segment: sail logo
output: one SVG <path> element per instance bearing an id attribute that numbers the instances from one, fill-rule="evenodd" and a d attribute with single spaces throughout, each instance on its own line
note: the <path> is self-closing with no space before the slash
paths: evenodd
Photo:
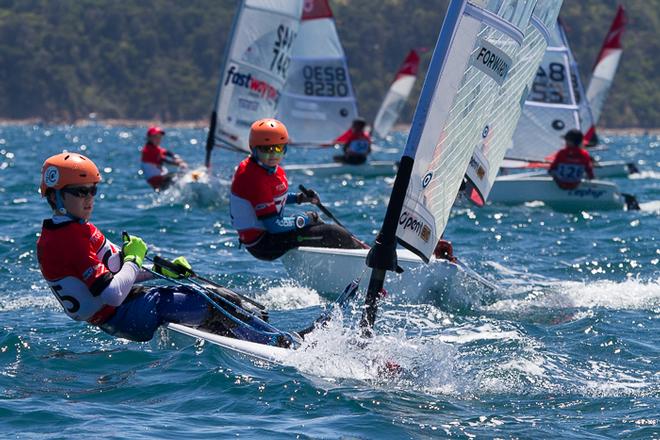
<path id="1" fill-rule="evenodd" d="M 230 83 L 238 87 L 244 87 L 258 94 L 261 98 L 274 101 L 278 99 L 279 93 L 277 89 L 265 81 L 260 80 L 253 78 L 251 73 L 245 74 L 240 73 L 234 65 L 233 65 L 228 69 L 224 83 L 224 87 L 230 84 Z"/>
<path id="2" fill-rule="evenodd" d="M 425 188 L 426 188 L 431 181 L 432 179 L 433 174 L 432 172 L 428 172 L 424 177 L 422 181 L 422 187 Z"/>
<path id="3" fill-rule="evenodd" d="M 509 71 L 512 65 L 512 60 L 506 53 L 486 41 L 481 39 L 471 58 L 470 64 L 486 74 L 496 81 L 501 86 L 507 78 Z"/>
<path id="4" fill-rule="evenodd" d="M 485 175 L 486 175 L 486 171 L 479 161 L 473 156 L 472 156 L 470 160 L 470 166 L 475 172 L 477 176 L 480 180 L 483 180 Z"/>
<path id="5" fill-rule="evenodd" d="M 431 236 L 431 230 L 429 226 L 423 221 L 413 217 L 413 214 L 408 212 L 409 211 L 404 211 L 401 215 L 399 219 L 399 224 L 404 231 L 408 229 L 415 234 L 425 242 L 428 242 Z"/>

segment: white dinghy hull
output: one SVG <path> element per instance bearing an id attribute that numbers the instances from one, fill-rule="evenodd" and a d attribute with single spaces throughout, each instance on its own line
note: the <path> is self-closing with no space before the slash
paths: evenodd
<path id="1" fill-rule="evenodd" d="M 594 167 L 594 173 L 597 179 L 606 178 L 625 177 L 638 172 L 636 165 L 632 162 L 618 161 L 599 161 Z"/>
<path id="2" fill-rule="evenodd" d="M 320 293 L 335 295 L 343 290 L 353 280 L 362 276 L 363 284 L 365 288 L 371 275 L 371 269 L 366 267 L 365 260 L 369 249 L 340 249 L 300 247 L 286 253 L 281 260 L 290 276 L 302 285 L 313 289 Z M 402 274 L 388 272 L 386 280 L 388 293 L 406 302 L 420 302 L 429 300 L 438 301 L 444 294 L 462 291 L 458 287 L 461 283 L 472 281 L 470 275 L 460 266 L 449 261 L 432 258 L 426 265 L 420 257 L 405 249 L 397 249 L 398 264 L 405 270 Z"/>
<path id="3" fill-rule="evenodd" d="M 593 170 L 597 179 L 626 177 L 630 175 L 638 172 L 637 166 L 633 162 L 617 161 L 598 161 Z M 505 160 L 503 165 L 500 170 L 500 174 L 505 175 L 509 175 L 523 172 L 528 173 L 531 171 L 541 169 L 546 171 L 547 167 L 525 167 L 517 165 L 521 161 L 509 161 Z"/>
<path id="4" fill-rule="evenodd" d="M 584 181 L 574 190 L 564 190 L 559 188 L 550 176 L 534 174 L 514 174 L 516 175 L 503 176 L 496 179 L 488 199 L 491 203 L 514 204 L 521 204 L 534 201 L 540 201 L 554 209 L 568 211 L 593 210 L 621 210 L 625 205 L 625 199 L 615 183 L 598 180 Z"/>
<path id="5" fill-rule="evenodd" d="M 204 340 L 219 346 L 229 351 L 247 356 L 252 358 L 258 360 L 281 365 L 284 364 L 284 360 L 292 353 L 291 349 L 282 348 L 218 335 L 194 328 L 179 324 L 169 323 L 167 328 L 176 332 L 192 337 Z"/>

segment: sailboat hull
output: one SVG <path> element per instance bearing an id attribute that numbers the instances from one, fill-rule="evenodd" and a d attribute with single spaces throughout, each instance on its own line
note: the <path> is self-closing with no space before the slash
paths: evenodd
<path id="1" fill-rule="evenodd" d="M 636 165 L 632 162 L 618 161 L 599 161 L 595 167 L 594 165 L 594 173 L 597 179 L 625 177 L 638 172 Z M 541 168 L 546 170 L 549 165 L 544 165 L 544 167 L 533 167 L 529 166 L 525 167 L 518 165 L 520 161 L 511 161 L 513 165 L 507 166 L 507 160 L 500 170 L 501 175 L 507 175 L 524 172 Z M 544 172 L 540 174 L 546 174 Z"/>
<path id="2" fill-rule="evenodd" d="M 597 178 L 603 178 L 626 177 L 637 172 L 637 166 L 633 163 L 622 161 L 599 161 L 598 164 L 594 168 L 594 173 Z"/>
<path id="3" fill-rule="evenodd" d="M 192 337 L 204 340 L 219 346 L 228 351 L 250 357 L 254 359 L 271 363 L 282 365 L 289 354 L 294 350 L 262 344 L 252 342 L 213 334 L 200 329 L 194 328 L 179 324 L 169 323 L 167 328 L 176 332 Z"/>
<path id="4" fill-rule="evenodd" d="M 574 190 L 564 190 L 559 188 L 551 177 L 546 175 L 542 176 L 535 174 L 514 174 L 516 175 L 503 176 L 496 179 L 488 199 L 491 203 L 514 204 L 521 204 L 534 201 L 540 201 L 555 209 L 563 211 L 598 210 L 622 210 L 626 202 L 615 183 L 598 180 L 584 181 Z"/>
<path id="5" fill-rule="evenodd" d="M 286 253 L 281 260 L 290 276 L 304 286 L 332 296 L 342 291 L 352 280 L 362 277 L 362 287 L 366 287 L 371 271 L 365 264 L 368 249 L 340 249 L 300 247 Z M 446 296 L 458 291 L 458 287 L 464 283 L 471 280 L 471 276 L 460 266 L 449 261 L 432 258 L 429 264 L 425 264 L 417 255 L 405 249 L 397 249 L 398 264 L 405 270 L 402 274 L 388 272 L 386 282 L 388 294 L 403 302 L 446 301 Z"/>

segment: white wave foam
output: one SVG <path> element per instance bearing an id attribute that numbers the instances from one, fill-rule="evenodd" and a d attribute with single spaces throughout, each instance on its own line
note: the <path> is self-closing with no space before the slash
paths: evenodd
<path id="1" fill-rule="evenodd" d="M 646 212 L 651 212 L 660 213 L 660 200 L 654 200 L 656 201 L 652 201 L 641 203 L 640 204 L 640 210 Z"/>
<path id="2" fill-rule="evenodd" d="M 40 308 L 55 308 L 59 307 L 57 300 L 51 295 L 44 295 L 42 296 L 20 296 L 16 298 L 11 298 L 1 301 L 0 302 L 0 312 L 7 312 L 33 308 L 37 307 Z"/>
<path id="3" fill-rule="evenodd" d="M 628 177 L 632 180 L 656 180 L 660 179 L 660 172 L 656 171 L 646 170 L 642 170 L 638 173 L 632 174 Z"/>
<path id="4" fill-rule="evenodd" d="M 316 331 L 308 335 L 304 345 L 287 359 L 287 363 L 304 373 L 325 379 L 329 383 L 347 379 L 374 382 L 381 385 L 421 389 L 433 389 L 442 392 L 451 392 L 454 378 L 452 364 L 456 353 L 454 348 L 436 338 L 408 339 L 403 332 L 387 335 L 377 335 L 368 339 L 360 338 L 358 330 L 343 327 L 341 316 L 336 316 L 327 327 Z"/>
<path id="5" fill-rule="evenodd" d="M 208 174 L 205 168 L 201 167 L 187 172 L 177 179 L 175 183 L 165 191 L 158 193 L 154 193 L 152 203 L 148 205 L 142 204 L 137 206 L 141 209 L 148 209 L 168 204 L 184 204 L 187 210 L 191 204 L 202 207 L 221 206 L 225 206 L 229 203 L 230 181 Z"/>
<path id="6" fill-rule="evenodd" d="M 602 307 L 611 309 L 652 310 L 660 307 L 660 280 L 650 281 L 643 281 L 631 279 L 621 282 L 605 281 L 583 282 L 576 282 L 572 281 L 552 283 L 541 288 L 537 288 L 522 298 L 509 298 L 500 300 L 484 308 L 486 310 L 496 312 L 505 312 L 528 313 L 535 312 L 540 309 L 553 310 Z"/>
<path id="7" fill-rule="evenodd" d="M 460 344 L 464 344 L 482 340 L 521 340 L 524 336 L 519 331 L 515 330 L 503 331 L 490 324 L 484 324 L 482 326 L 456 330 L 452 335 L 447 332 L 440 336 L 441 341 Z"/>
<path id="8" fill-rule="evenodd" d="M 315 290 L 307 288 L 290 285 L 269 288 L 265 293 L 258 296 L 257 300 L 262 303 L 268 308 L 273 310 L 294 309 L 310 307 L 319 305 L 323 302 L 320 296 Z"/>
<path id="9" fill-rule="evenodd" d="M 602 307 L 614 309 L 652 309 L 660 307 L 660 280 L 651 281 L 645 282 L 631 279 L 623 282 L 599 281 L 587 283 L 577 282 L 569 282 L 563 284 L 567 294 L 572 300 L 576 307 L 582 307 L 586 308 L 595 307 Z"/>

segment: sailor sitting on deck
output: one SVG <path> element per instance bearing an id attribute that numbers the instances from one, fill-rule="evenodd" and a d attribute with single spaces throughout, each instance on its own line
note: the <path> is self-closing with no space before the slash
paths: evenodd
<path id="1" fill-rule="evenodd" d="M 352 235 L 343 228 L 333 224 L 324 224 L 315 211 L 309 211 L 291 216 L 284 216 L 285 205 L 307 203 L 319 204 L 319 196 L 315 192 L 311 197 L 304 193 L 288 193 L 288 182 L 284 169 L 279 166 L 286 152 L 289 139 L 288 132 L 283 123 L 274 119 L 261 119 L 252 124 L 249 137 L 251 155 L 240 163 L 235 173 L 231 186 L 230 209 L 233 225 L 238 231 L 240 240 L 252 255 L 261 260 L 275 260 L 291 249 L 302 246 L 356 249 L 364 247 Z"/>
<path id="2" fill-rule="evenodd" d="M 88 158 L 76 153 L 61 153 L 48 158 L 43 165 L 41 175 L 41 195 L 46 198 L 53 211 L 52 218 L 45 220 L 36 246 L 41 273 L 68 316 L 77 321 L 85 321 L 100 328 L 111 335 L 135 341 L 147 341 L 152 338 L 156 329 L 167 322 L 201 327 L 216 334 L 231 336 L 236 322 L 229 319 L 194 289 L 188 285 L 144 287 L 136 283 L 152 278 L 152 274 L 142 267 L 147 248 L 143 240 L 134 236 L 126 236 L 122 249 L 106 239 L 102 232 L 90 222 L 97 190 L 101 177 L 96 165 Z M 238 307 L 244 308 L 236 294 L 224 288 L 218 288 L 216 293 Z M 154 266 L 155 271 L 172 278 L 179 278 L 179 274 Z M 173 262 L 187 271 L 193 270 L 182 256 Z"/>
<path id="3" fill-rule="evenodd" d="M 150 185 L 157 191 L 163 190 L 172 184 L 176 174 L 174 173 L 169 173 L 164 164 L 173 164 L 183 169 L 187 168 L 187 164 L 177 155 L 160 146 L 161 139 L 166 134 L 159 126 L 153 126 L 148 129 L 146 144 L 142 147 L 141 156 L 142 163 L 141 168 L 145 178 Z"/>
<path id="4" fill-rule="evenodd" d="M 554 159 L 551 164 L 548 172 L 552 176 L 559 187 L 566 190 L 577 188 L 581 182 L 586 172 L 588 179 L 594 179 L 592 160 L 588 152 L 582 148 L 583 136 L 579 130 L 575 129 L 570 129 L 564 136 L 566 146 L 557 152 Z"/>
<path id="5" fill-rule="evenodd" d="M 344 133 L 334 140 L 334 144 L 343 144 L 343 155 L 334 156 L 334 161 L 350 164 L 354 164 L 358 165 L 366 162 L 367 158 L 371 151 L 371 139 L 369 134 L 365 131 L 366 121 L 359 117 L 352 121 L 352 126 Z"/>

